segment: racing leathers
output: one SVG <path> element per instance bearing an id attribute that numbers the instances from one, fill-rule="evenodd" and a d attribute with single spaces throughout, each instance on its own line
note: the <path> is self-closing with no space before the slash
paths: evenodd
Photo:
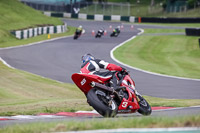
<path id="1" fill-rule="evenodd" d="M 80 72 L 82 73 L 93 74 L 97 76 L 97 78 L 101 80 L 102 81 L 106 81 L 110 80 L 111 86 L 112 87 L 114 88 L 112 89 L 116 89 L 119 79 L 117 75 L 117 71 L 122 71 L 122 67 L 118 66 L 117 65 L 106 62 L 103 60 L 97 59 L 93 59 L 95 60 L 90 60 L 85 62 L 82 64 Z M 108 70 L 110 71 L 99 71 L 102 69 Z"/>
<path id="2" fill-rule="evenodd" d="M 79 35 L 81 35 L 83 30 L 82 28 L 77 28 L 76 30 L 76 34 Z"/>

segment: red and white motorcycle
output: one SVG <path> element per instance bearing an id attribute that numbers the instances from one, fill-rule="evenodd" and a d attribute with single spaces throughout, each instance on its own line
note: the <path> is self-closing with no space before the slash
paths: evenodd
<path id="1" fill-rule="evenodd" d="M 119 113 L 133 113 L 138 112 L 143 115 L 150 115 L 152 111 L 151 107 L 147 101 L 136 91 L 134 82 L 131 78 L 128 72 L 122 73 L 119 72 L 118 74 L 121 80 L 120 81 L 120 87 L 115 90 L 110 87 L 109 79 L 108 81 L 103 81 L 98 78 L 98 76 L 89 74 L 77 73 L 72 74 L 72 79 L 74 82 L 86 96 L 89 104 L 91 106 L 100 114 L 105 117 L 113 117 L 117 115 Z"/>

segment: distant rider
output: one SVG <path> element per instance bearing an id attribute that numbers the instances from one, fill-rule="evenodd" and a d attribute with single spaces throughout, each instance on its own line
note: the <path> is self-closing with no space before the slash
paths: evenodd
<path id="1" fill-rule="evenodd" d="M 99 33 L 102 35 L 103 35 L 104 31 L 103 29 L 99 29 L 98 32 Z"/>
<path id="2" fill-rule="evenodd" d="M 120 26 L 119 26 L 112 31 L 119 34 L 120 32 Z"/>
<path id="3" fill-rule="evenodd" d="M 76 34 L 81 35 L 83 30 L 83 29 L 81 24 L 76 30 Z"/>

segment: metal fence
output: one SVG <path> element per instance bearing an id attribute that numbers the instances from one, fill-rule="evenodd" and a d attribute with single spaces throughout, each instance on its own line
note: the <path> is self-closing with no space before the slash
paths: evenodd
<path id="1" fill-rule="evenodd" d="M 40 4 L 44 4 L 59 5 L 65 5 L 73 3 L 87 1 L 85 0 L 19 0 L 25 2 L 30 2 Z"/>
<path id="2" fill-rule="evenodd" d="M 87 2 L 85 3 L 79 3 L 78 7 L 83 7 L 85 8 L 80 8 L 80 13 L 85 13 L 89 15 L 99 14 L 108 15 L 113 15 L 130 16 L 131 14 L 131 5 L 128 3 L 101 3 L 93 2 L 92 4 Z M 83 6 L 84 5 L 86 6 Z"/>
<path id="3" fill-rule="evenodd" d="M 72 3 L 64 3 L 60 2 L 63 0 L 56 0 L 59 2 L 57 3 L 51 4 L 53 3 L 48 3 L 34 2 L 34 0 L 21 0 L 21 2 L 37 10 L 43 11 L 58 12 L 66 12 L 75 14 L 80 13 L 84 13 L 90 15 L 98 14 L 109 15 L 114 15 L 129 16 L 133 16 L 140 17 L 138 16 L 153 17 L 157 17 L 157 16 L 161 17 L 165 17 L 169 12 L 170 10 L 170 13 L 174 13 L 181 12 L 186 14 L 189 10 L 187 6 L 183 6 L 178 8 L 176 7 L 170 7 L 168 11 L 164 10 L 162 3 L 157 3 L 153 6 L 145 6 L 140 3 L 136 4 L 132 4 L 124 2 L 123 3 L 119 3 L 99 2 L 87 2 L 87 0 L 76 0 L 76 3 L 70 2 Z M 199 11 L 197 11 L 200 15 L 200 5 L 194 5 L 194 8 Z M 174 15 L 172 14 L 173 17 L 177 17 Z"/>
<path id="4" fill-rule="evenodd" d="M 37 10 L 43 11 L 60 12 L 77 13 L 85 13 L 89 15 L 97 14 L 110 15 L 119 15 L 130 16 L 130 9 L 131 7 L 129 3 L 107 3 L 90 2 L 82 1 L 74 3 L 62 3 L 60 2 L 56 4 L 57 3 L 46 3 L 42 2 L 25 0 L 21 0 L 21 2 Z"/>

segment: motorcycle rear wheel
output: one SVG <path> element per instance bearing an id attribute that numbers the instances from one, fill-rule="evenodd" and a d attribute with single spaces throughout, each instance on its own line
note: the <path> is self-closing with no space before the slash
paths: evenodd
<path id="1" fill-rule="evenodd" d="M 93 88 L 88 92 L 87 97 L 88 100 L 90 105 L 100 114 L 105 117 L 115 117 L 117 113 L 118 109 L 118 107 L 115 101 L 114 100 L 110 100 L 109 103 L 105 103 L 105 97 L 100 95 L 95 92 L 98 91 L 96 90 L 101 91 L 97 89 L 95 88 Z"/>
<path id="2" fill-rule="evenodd" d="M 142 114 L 143 115 L 150 115 L 152 111 L 151 107 L 147 101 L 141 96 L 139 95 L 138 97 L 140 101 L 138 102 L 140 107 L 140 110 L 139 108 L 138 113 Z"/>

